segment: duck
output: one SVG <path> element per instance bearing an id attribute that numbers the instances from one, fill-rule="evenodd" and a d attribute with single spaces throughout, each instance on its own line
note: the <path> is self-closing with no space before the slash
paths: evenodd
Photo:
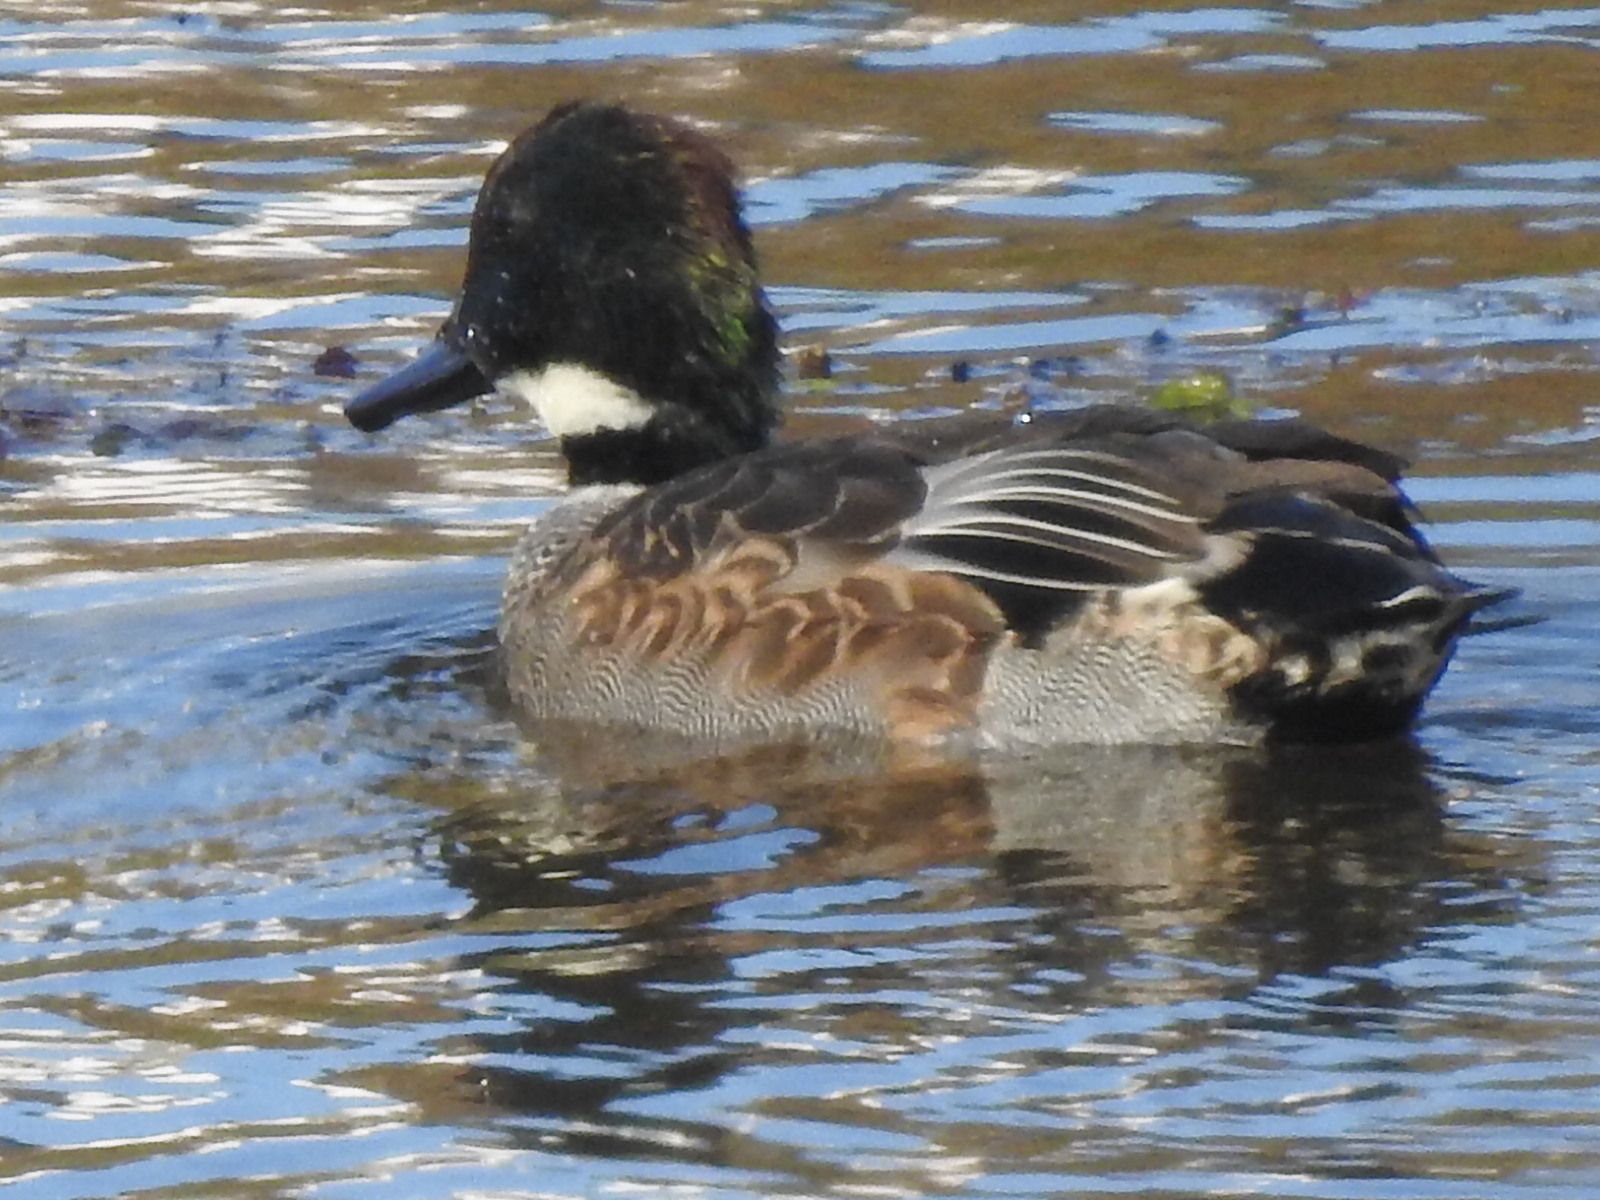
<path id="1" fill-rule="evenodd" d="M 531 525 L 512 552 L 497 631 L 505 696 L 519 720 L 631 729 L 725 744 L 780 741 L 836 733 L 917 745 L 1180 744 L 1367 741 L 1405 734 L 1479 611 L 1506 596 L 1449 572 L 1418 528 L 1396 456 L 1296 418 L 1235 418 L 1204 424 L 1130 403 L 1063 410 L 1023 422 L 988 413 L 882 423 L 867 431 L 790 440 L 778 437 L 782 379 L 778 324 L 765 295 L 732 161 L 709 135 L 682 121 L 609 101 L 563 103 L 512 141 L 487 172 L 469 224 L 463 287 L 435 339 L 418 357 L 347 403 L 348 421 L 371 434 L 407 415 L 440 410 L 496 391 L 525 403 L 559 445 L 571 488 Z"/>

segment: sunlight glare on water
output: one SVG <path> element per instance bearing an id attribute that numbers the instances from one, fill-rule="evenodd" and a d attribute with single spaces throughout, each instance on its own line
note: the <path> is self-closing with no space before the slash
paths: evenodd
<path id="1" fill-rule="evenodd" d="M 463 1196 L 1284 1196 L 1353 1200 L 1588 1200 L 1600 1175 L 1598 707 L 1600 187 L 1592 120 L 1600 8 L 1510 3 L 1064 6 L 1018 0 L 882 3 L 317 3 L 46 1 L 0 7 L 0 1163 L 29 1199 Z M 1512 615 L 1542 619 L 1468 640 L 1412 742 L 1332 752 L 1075 751 L 983 763 L 885 765 L 856 747 L 779 747 L 683 767 L 620 735 L 528 738 L 497 707 L 489 635 L 509 544 L 562 487 L 560 463 L 525 411 L 503 398 L 363 436 L 344 423 L 341 404 L 430 339 L 451 304 L 478 182 L 509 137 L 570 96 L 613 96 L 692 120 L 722 140 L 744 169 L 749 215 L 790 346 L 826 349 L 831 378 L 790 382 L 791 430 L 808 434 L 985 406 L 1019 415 L 1142 395 L 1199 371 L 1223 372 L 1241 399 L 1406 453 L 1439 550 L 1471 579 L 1523 591 Z"/>

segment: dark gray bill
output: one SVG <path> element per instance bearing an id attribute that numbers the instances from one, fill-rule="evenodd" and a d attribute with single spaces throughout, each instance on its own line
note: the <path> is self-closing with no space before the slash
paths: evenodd
<path id="1" fill-rule="evenodd" d="M 434 342 L 415 360 L 347 402 L 344 413 L 353 426 L 365 432 L 379 431 L 405 415 L 443 409 L 493 391 L 493 386 L 470 360 L 443 339 Z"/>

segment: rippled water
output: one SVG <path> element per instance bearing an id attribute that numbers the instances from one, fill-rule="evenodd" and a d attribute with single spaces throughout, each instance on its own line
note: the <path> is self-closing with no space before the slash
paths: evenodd
<path id="1" fill-rule="evenodd" d="M 258 4 L 0 3 L 0 437 L 0 1175 L 30 1197 L 997 1196 L 1591 1197 L 1600 1176 L 1599 470 L 1594 459 L 1600 304 L 1600 171 L 1593 120 L 1600 9 L 1451 1 L 1172 8 L 967 0 L 854 3 Z M 1200 369 L 1226 372 L 1240 396 L 1409 453 L 1442 552 L 1472 577 L 1520 588 L 1537 623 L 1472 640 L 1438 692 L 1414 744 L 1332 753 L 1079 752 L 966 766 L 871 762 L 846 748 L 782 748 L 686 769 L 616 741 L 522 742 L 489 699 L 484 656 L 506 547 L 561 479 L 548 446 L 506 401 L 364 437 L 343 426 L 340 403 L 431 335 L 455 284 L 475 185 L 500 144 L 550 105 L 573 95 L 617 95 L 702 122 L 746 165 L 751 216 L 791 344 L 826 347 L 834 378 L 792 387 L 797 432 L 979 404 L 1040 407 L 1141 394 Z"/>

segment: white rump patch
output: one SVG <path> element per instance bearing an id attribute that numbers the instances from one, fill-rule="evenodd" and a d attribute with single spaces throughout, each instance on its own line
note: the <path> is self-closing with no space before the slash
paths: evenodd
<path id="1" fill-rule="evenodd" d="M 496 382 L 501 390 L 530 404 L 550 433 L 557 437 L 581 436 L 605 430 L 624 430 L 642 428 L 654 413 L 654 407 L 635 392 L 594 370 L 576 363 L 555 363 L 539 369 L 516 371 L 502 377 Z"/>

